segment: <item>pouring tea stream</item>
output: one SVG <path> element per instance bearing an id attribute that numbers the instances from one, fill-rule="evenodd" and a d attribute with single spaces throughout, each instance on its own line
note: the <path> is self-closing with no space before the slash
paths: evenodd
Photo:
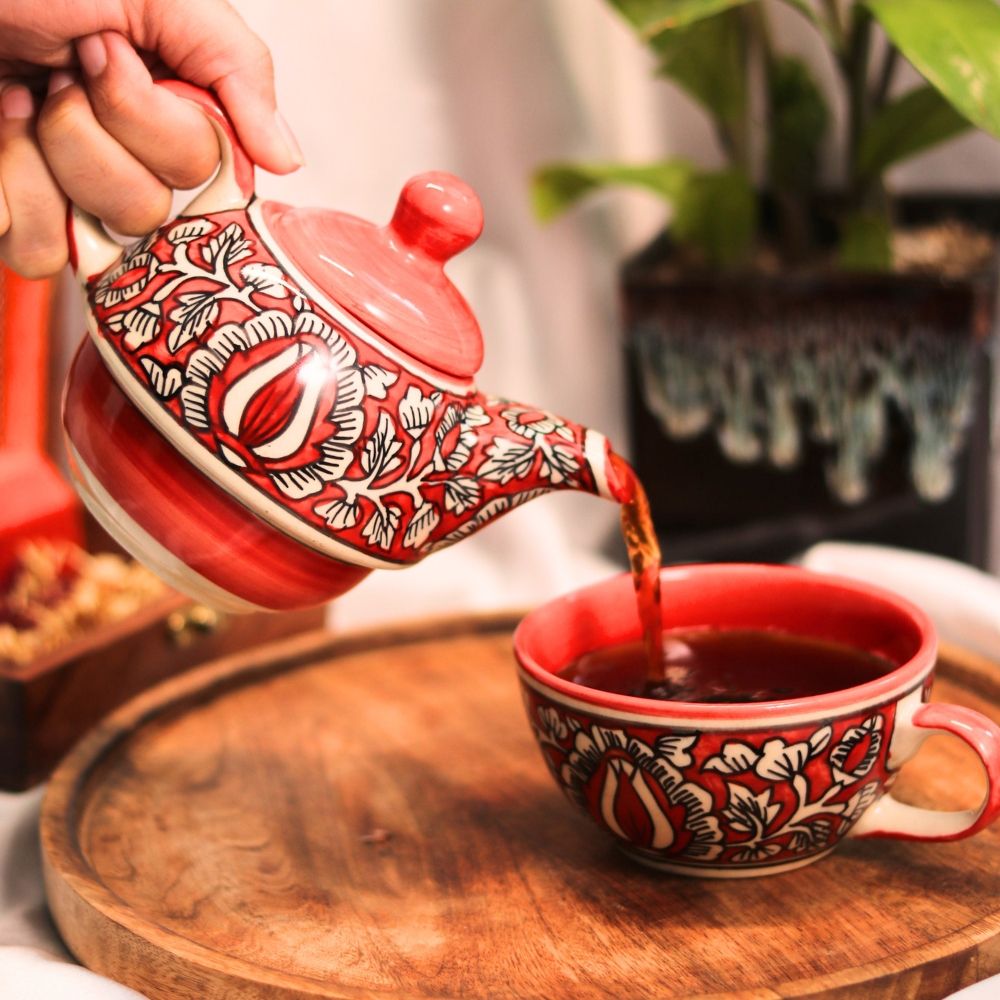
<path id="1" fill-rule="evenodd" d="M 85 296 L 88 332 L 70 371 L 63 410 L 72 470 L 81 497 L 106 530 L 174 587 L 221 610 L 289 609 L 328 601 L 358 583 L 371 569 L 403 567 L 460 540 L 526 501 L 556 489 L 584 490 L 620 503 L 633 498 L 637 482 L 600 433 L 534 407 L 485 396 L 473 384 L 482 359 L 482 335 L 471 309 L 443 271 L 447 260 L 473 243 L 482 229 L 481 203 L 464 181 L 440 171 L 421 175 L 406 183 L 387 227 L 329 210 L 295 208 L 255 197 L 252 165 L 214 98 L 192 86 L 171 80 L 161 85 L 201 106 L 219 133 L 222 162 L 217 176 L 182 214 L 123 251 L 94 219 L 73 206 L 68 219 L 72 264 Z"/>

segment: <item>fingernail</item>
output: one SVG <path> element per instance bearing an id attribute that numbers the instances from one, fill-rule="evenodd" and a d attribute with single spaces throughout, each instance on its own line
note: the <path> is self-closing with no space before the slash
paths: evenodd
<path id="1" fill-rule="evenodd" d="M 21 120 L 30 118 L 34 110 L 34 104 L 30 90 L 26 86 L 14 85 L 6 88 L 0 96 L 0 112 L 5 120 Z"/>
<path id="2" fill-rule="evenodd" d="M 297 141 L 288 124 L 280 113 L 276 111 L 275 116 L 276 128 L 287 148 L 289 154 L 294 163 L 299 167 L 303 166 L 305 162 L 305 158 Z"/>
<path id="3" fill-rule="evenodd" d="M 56 70 L 50 74 L 47 94 L 51 95 L 55 94 L 69 86 L 75 82 L 73 74 L 65 70 Z"/>
<path id="4" fill-rule="evenodd" d="M 103 38 L 99 32 L 77 39 L 76 44 L 77 55 L 82 69 L 85 75 L 92 78 L 100 75 L 105 70 L 108 60 L 107 48 Z"/>

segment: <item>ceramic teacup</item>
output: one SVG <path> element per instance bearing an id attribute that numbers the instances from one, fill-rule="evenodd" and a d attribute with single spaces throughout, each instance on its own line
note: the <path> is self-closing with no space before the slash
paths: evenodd
<path id="1" fill-rule="evenodd" d="M 713 877 L 739 877 L 787 871 L 821 858 L 847 837 L 894 837 L 919 840 L 953 840 L 977 833 L 1000 815 L 1000 728 L 981 714 L 959 706 L 927 703 L 936 659 L 936 633 L 927 615 L 901 597 L 864 583 L 790 567 L 736 564 L 671 568 L 662 572 L 664 628 L 768 629 L 848 645 L 878 654 L 896 666 L 870 682 L 820 695 L 758 703 L 704 703 L 652 700 L 585 687 L 557 675 L 587 651 L 639 638 L 635 596 L 627 574 L 560 598 L 530 613 L 518 627 L 514 642 L 528 718 L 550 771 L 565 793 L 640 863 L 672 872 Z M 896 772 L 930 735 L 944 732 L 960 737 L 982 758 L 989 789 L 978 809 L 939 811 L 911 807 L 887 793 Z"/>

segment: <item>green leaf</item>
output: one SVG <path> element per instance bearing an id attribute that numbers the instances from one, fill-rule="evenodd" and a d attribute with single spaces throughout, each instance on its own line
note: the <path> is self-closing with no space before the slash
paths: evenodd
<path id="1" fill-rule="evenodd" d="M 671 79 L 702 105 L 725 127 L 736 131 L 743 127 L 747 104 L 747 69 L 746 32 L 737 11 L 730 10 L 680 29 L 660 34 L 651 43 L 659 58 L 661 74 Z"/>
<path id="2" fill-rule="evenodd" d="M 698 173 L 689 162 L 677 159 L 641 166 L 610 164 L 552 164 L 538 171 L 532 180 L 532 199 L 535 212 L 543 222 L 553 219 L 589 193 L 610 185 L 637 186 L 652 191 L 673 206 L 672 234 L 677 243 L 708 265 L 723 267 L 739 264 L 746 259 L 756 231 L 756 199 L 748 177 L 742 170 L 734 169 L 713 173 Z"/>
<path id="3" fill-rule="evenodd" d="M 1000 136 L 1000 8 L 994 0 L 864 0 L 867 6 L 905 57 L 974 125 Z"/>
<path id="4" fill-rule="evenodd" d="M 612 4 L 644 38 L 650 39 L 663 32 L 682 28 L 731 8 L 743 5 L 750 0 L 609 0 Z"/>
<path id="5" fill-rule="evenodd" d="M 691 164 L 683 160 L 676 159 L 645 165 L 601 164 L 551 164 L 537 171 L 532 180 L 532 202 L 535 213 L 544 222 L 556 217 L 587 194 L 609 185 L 638 186 L 649 190 L 671 203 L 685 187 L 693 171 Z"/>
<path id="6" fill-rule="evenodd" d="M 849 271 L 888 271 L 892 265 L 891 228 L 887 220 L 883 217 L 875 214 L 864 213 L 850 217 L 845 224 L 841 239 L 839 262 L 842 268 Z"/>
<path id="7" fill-rule="evenodd" d="M 769 83 L 771 125 L 768 154 L 770 186 L 777 190 L 802 192 L 813 187 L 819 161 L 820 147 L 829 123 L 829 113 L 825 97 L 814 80 L 809 68 L 802 60 L 792 57 L 776 57 L 770 66 Z"/>
<path id="8" fill-rule="evenodd" d="M 859 175 L 866 177 L 877 175 L 892 165 L 956 135 L 970 128 L 970 124 L 934 87 L 927 85 L 912 90 L 886 106 L 869 122 L 862 135 L 858 151 L 856 168 Z"/>
<path id="9" fill-rule="evenodd" d="M 745 263 L 752 245 L 756 229 L 756 198 L 748 177 L 742 170 L 732 169 L 719 172 L 692 174 L 675 200 L 671 232 L 677 242 L 693 251 L 711 266 L 722 268 Z"/>

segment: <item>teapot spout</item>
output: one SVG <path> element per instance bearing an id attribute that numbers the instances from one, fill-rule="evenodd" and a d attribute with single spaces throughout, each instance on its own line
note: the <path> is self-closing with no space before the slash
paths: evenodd
<path id="1" fill-rule="evenodd" d="M 578 487 L 596 495 L 620 504 L 626 502 L 632 497 L 634 487 L 630 484 L 634 474 L 630 466 L 612 447 L 605 435 L 591 428 L 582 427 L 583 445 L 583 456 L 589 478 Z"/>
<path id="2" fill-rule="evenodd" d="M 456 406 L 454 419 L 443 419 L 435 433 L 437 476 L 427 478 L 438 480 L 443 488 L 443 503 L 437 504 L 433 527 L 420 548 L 419 557 L 453 544 L 527 501 L 556 490 L 580 490 L 620 503 L 627 498 L 627 464 L 615 454 L 604 435 L 551 413 L 507 400 L 477 398 L 470 405 Z"/>
<path id="3" fill-rule="evenodd" d="M 618 502 L 623 499 L 622 468 L 629 468 L 617 457 L 604 434 L 547 411 L 507 401 L 490 399 L 483 405 L 492 419 L 491 426 L 483 429 L 493 435 L 486 449 L 485 476 L 494 477 L 514 495 L 529 492 L 533 495 L 563 489 L 587 492 Z"/>

